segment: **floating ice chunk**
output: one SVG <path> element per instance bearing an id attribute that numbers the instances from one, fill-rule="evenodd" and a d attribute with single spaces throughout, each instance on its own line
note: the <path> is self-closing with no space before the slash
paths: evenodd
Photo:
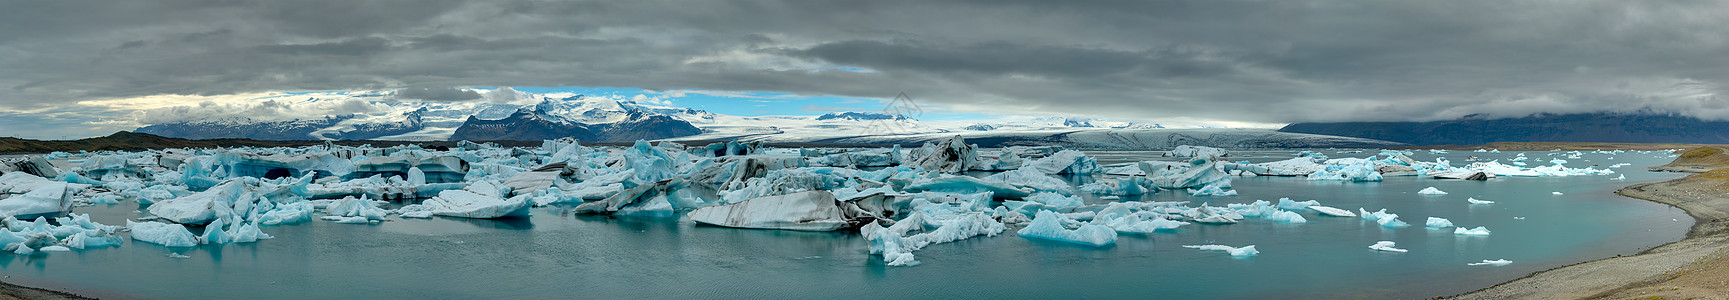
<path id="1" fill-rule="evenodd" d="M 234 239 L 225 232 L 223 228 L 225 224 L 224 219 L 218 218 L 205 226 L 205 230 L 202 236 L 198 237 L 201 244 L 224 244 L 231 243 Z"/>
<path id="2" fill-rule="evenodd" d="M 1178 166 L 1156 166 L 1150 163 L 1144 162 L 1138 164 L 1148 175 L 1150 181 L 1160 187 L 1171 189 L 1203 187 L 1209 185 L 1217 185 L 1222 188 L 1230 186 L 1231 177 L 1223 168 L 1212 159 L 1202 158 L 1191 159 L 1186 168 Z"/>
<path id="3" fill-rule="evenodd" d="M 1435 229 L 1439 229 L 1451 227 L 1454 227 L 1454 224 L 1449 220 L 1444 218 L 1432 217 L 1428 217 L 1426 224 L 1427 228 Z"/>
<path id="4" fill-rule="evenodd" d="M 1611 180 L 1625 180 L 1626 178 L 1624 174 L 1622 174 L 1615 178 L 1611 178 Z"/>
<path id="5" fill-rule="evenodd" d="M 1331 164 L 1324 168 L 1312 173 L 1307 176 L 1307 180 L 1321 180 L 1340 181 L 1363 182 L 1377 182 L 1385 180 L 1383 175 L 1376 170 L 1376 167 L 1372 161 L 1362 160 L 1354 160 L 1349 163 L 1343 164 Z"/>
<path id="6" fill-rule="evenodd" d="M 1029 225 L 1017 232 L 1021 237 L 1036 238 L 1089 245 L 1097 247 L 1112 244 L 1117 240 L 1117 232 L 1108 227 L 1094 224 L 1084 224 L 1073 230 L 1065 228 L 1062 224 L 1069 220 L 1058 213 L 1047 211 L 1039 211 Z"/>
<path id="7" fill-rule="evenodd" d="M 65 239 L 64 244 L 69 247 L 79 249 L 96 248 L 110 246 L 118 246 L 122 244 L 122 239 L 105 230 L 91 230 L 74 234 Z"/>
<path id="8" fill-rule="evenodd" d="M 917 166 L 921 169 L 936 172 L 955 174 L 967 171 L 980 164 L 975 145 L 966 144 L 962 136 L 957 135 L 939 144 L 927 144 L 917 151 L 921 154 L 911 165 Z"/>
<path id="9" fill-rule="evenodd" d="M 991 192 L 998 197 L 1011 198 L 1023 198 L 1032 193 L 1033 189 L 1028 188 L 1024 189 L 1015 187 L 1002 182 L 995 182 L 982 180 L 968 176 L 960 176 L 945 175 L 935 178 L 915 180 L 903 190 L 910 192 L 929 191 L 956 193 L 964 193 Z"/>
<path id="10" fill-rule="evenodd" d="M 131 237 L 135 240 L 162 245 L 169 247 L 190 247 L 198 245 L 198 240 L 185 226 L 178 224 L 172 224 L 156 222 L 134 222 L 128 219 L 127 227 L 131 233 Z"/>
<path id="11" fill-rule="evenodd" d="M 1434 187 L 1428 187 L 1418 192 L 1418 194 L 1425 195 L 1446 195 L 1447 193 L 1438 189 Z"/>
<path id="12" fill-rule="evenodd" d="M 1080 197 L 1074 196 L 1065 196 L 1060 194 L 1045 192 L 1041 192 L 1030 195 L 1024 198 L 1024 200 L 1038 203 L 1057 208 L 1066 208 L 1079 207 L 1085 205 Z"/>
<path id="13" fill-rule="evenodd" d="M 227 234 L 233 243 L 249 243 L 261 240 L 274 238 L 274 237 L 264 233 L 259 229 L 257 224 L 248 222 L 236 225 L 230 225 L 231 229 Z"/>
<path id="14" fill-rule="evenodd" d="M 371 220 L 383 220 L 388 212 L 374 206 L 371 200 L 348 197 L 343 199 L 338 200 L 333 204 L 326 208 L 327 212 L 330 216 L 343 217 L 359 217 Z M 324 219 L 330 220 L 328 217 Z"/>
<path id="15" fill-rule="evenodd" d="M 236 202 L 252 200 L 243 198 L 257 197 L 250 192 L 245 180 L 236 179 L 223 182 L 208 190 L 183 197 L 157 202 L 149 207 L 148 211 L 152 214 L 177 223 L 186 224 L 204 224 L 220 217 L 225 217 L 234 212 L 233 207 Z"/>
<path id="16" fill-rule="evenodd" d="M 1235 190 L 1224 190 L 1217 184 L 1209 184 L 1197 189 L 1188 189 L 1189 193 L 1194 196 L 1199 196 L 1203 197 L 1208 196 L 1235 196 L 1239 193 Z"/>
<path id="17" fill-rule="evenodd" d="M 1046 157 L 1035 160 L 1026 164 L 1024 167 L 1029 167 L 1039 171 L 1045 174 L 1065 174 L 1088 175 L 1103 172 L 1103 170 L 1097 163 L 1095 159 L 1087 156 L 1080 151 L 1072 150 L 1062 150 Z"/>
<path id="18" fill-rule="evenodd" d="M 1316 211 L 1324 215 L 1340 217 L 1353 217 L 1357 216 L 1357 215 L 1347 210 L 1324 206 L 1316 205 L 1309 205 L 1308 209 Z"/>
<path id="19" fill-rule="evenodd" d="M 1496 203 L 1493 201 L 1480 200 L 1472 198 L 1467 198 L 1468 203 L 1475 205 L 1483 205 Z"/>
<path id="20" fill-rule="evenodd" d="M 1251 174 L 1262 176 L 1307 176 L 1328 167 L 1316 163 L 1316 158 L 1310 157 L 1297 157 L 1287 160 L 1255 164 L 1227 164 L 1225 168 L 1235 170 L 1241 170 Z"/>
<path id="21" fill-rule="evenodd" d="M 1555 191 L 1557 192 L 1552 192 L 1552 195 L 1563 195 L 1563 193 L 1561 192 Z"/>
<path id="22" fill-rule="evenodd" d="M 0 216 L 19 216 L 60 213 L 69 210 L 71 205 L 70 192 L 68 194 L 69 184 L 57 182 L 42 182 L 32 187 L 25 187 L 31 190 L 23 194 L 0 200 Z M 24 175 L 29 176 L 28 174 L 18 173 Z"/>
<path id="23" fill-rule="evenodd" d="M 316 209 L 312 203 L 307 201 L 299 201 L 299 202 L 277 205 L 272 209 L 259 216 L 255 221 L 259 224 L 264 225 L 274 225 L 291 224 L 309 221 L 313 213 Z"/>
<path id="24" fill-rule="evenodd" d="M 436 197 L 424 201 L 422 205 L 430 208 L 433 214 L 452 217 L 475 218 L 497 218 L 528 215 L 530 204 L 528 200 L 532 195 L 523 195 L 506 199 L 463 190 L 448 190 L 442 192 Z"/>
<path id="25" fill-rule="evenodd" d="M 1360 216 L 1367 220 L 1372 220 L 1378 223 L 1380 226 L 1388 228 L 1400 228 L 1409 226 L 1409 224 L 1397 219 L 1398 215 L 1396 214 L 1387 213 L 1385 209 L 1374 212 L 1370 212 L 1360 208 Z"/>
<path id="26" fill-rule="evenodd" d="M 1210 147 L 1200 146 L 1181 145 L 1165 153 L 1161 156 L 1170 157 L 1207 157 L 1216 158 L 1229 156 L 1228 151 L 1222 149 Z"/>
<path id="27" fill-rule="evenodd" d="M 1231 224 L 1240 223 L 1236 219 L 1232 219 L 1222 215 L 1213 215 L 1202 218 L 1191 220 L 1196 223 L 1207 224 Z"/>
<path id="28" fill-rule="evenodd" d="M 1029 189 L 1039 192 L 1053 192 L 1068 195 L 1074 194 L 1074 187 L 1064 180 L 1051 176 L 1035 170 L 1030 166 L 988 176 L 980 179 L 985 182 L 1005 184 L 1015 188 L 1024 190 Z M 1122 187 L 1126 189 L 1140 188 L 1138 185 L 1134 187 Z M 1125 190 L 1125 195 L 1132 192 Z M 1144 193 L 1144 188 L 1140 190 Z"/>
<path id="29" fill-rule="evenodd" d="M 856 223 L 845 214 L 832 193 L 825 191 L 807 191 L 791 194 L 756 198 L 728 205 L 699 208 L 687 214 L 691 220 L 699 223 L 727 227 L 762 229 L 776 229 L 810 231 L 831 231 L 845 228 Z"/>
<path id="30" fill-rule="evenodd" d="M 48 252 L 64 252 L 71 251 L 69 247 L 54 245 L 56 246 L 48 246 L 38 249 L 39 251 Z"/>
<path id="31" fill-rule="evenodd" d="M 1408 251 L 1407 249 L 1403 249 L 1395 248 L 1395 242 L 1391 241 L 1380 241 L 1370 246 L 1368 248 L 1379 251 L 1394 252 L 1398 252 L 1403 253 Z"/>
<path id="32" fill-rule="evenodd" d="M 1472 229 L 1466 229 L 1463 227 L 1456 227 L 1454 231 L 1455 235 L 1474 236 L 1487 236 L 1492 233 L 1484 227 L 1480 226 Z"/>
<path id="33" fill-rule="evenodd" d="M 1278 204 L 1279 208 L 1287 210 L 1302 210 L 1319 204 L 1319 202 L 1315 200 L 1310 200 L 1298 202 L 1299 201 L 1293 201 L 1288 198 L 1280 198 Z"/>
<path id="34" fill-rule="evenodd" d="M 1284 223 L 1307 223 L 1306 219 L 1299 214 L 1288 211 L 1277 211 L 1263 218 L 1273 221 Z"/>
<path id="35" fill-rule="evenodd" d="M 332 221 L 336 223 L 347 224 L 367 224 L 371 222 L 368 218 L 360 216 L 347 217 L 339 216 L 324 216 L 324 217 L 319 218 L 323 220 Z"/>
<path id="36" fill-rule="evenodd" d="M 172 252 L 165 255 L 166 257 L 180 259 L 186 259 L 190 258 L 190 256 L 178 253 L 172 253 Z"/>
<path id="37" fill-rule="evenodd" d="M 1241 247 L 1233 247 L 1222 245 L 1184 245 L 1181 247 L 1210 251 L 1224 251 L 1235 257 L 1246 257 L 1258 255 L 1259 251 L 1252 245 Z"/>
<path id="38" fill-rule="evenodd" d="M 1498 259 L 1496 260 L 1484 260 L 1478 263 L 1468 263 L 1469 266 L 1503 266 L 1510 265 L 1513 261 L 1502 259 Z"/>

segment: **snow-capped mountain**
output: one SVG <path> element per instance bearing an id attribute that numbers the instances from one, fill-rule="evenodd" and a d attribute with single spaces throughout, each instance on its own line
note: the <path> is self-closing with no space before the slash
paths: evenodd
<path id="1" fill-rule="evenodd" d="M 517 97 L 479 101 L 437 102 L 398 101 L 384 96 L 326 95 L 289 95 L 270 99 L 271 105 L 292 108 L 301 117 L 275 120 L 232 117 L 153 124 L 140 128 L 137 132 L 190 139 L 245 138 L 268 140 L 384 140 L 417 141 L 470 140 L 543 140 L 569 137 L 586 142 L 626 142 L 640 139 L 697 142 L 728 140 L 809 143 L 913 143 L 962 135 L 994 146 L 1044 143 L 1093 148 L 1135 148 L 1189 144 L 1225 147 L 1294 146 L 1393 145 L 1384 141 L 1276 133 L 1270 130 L 1165 129 L 1161 124 L 1117 121 L 1080 117 L 1003 116 L 987 119 L 923 121 L 906 115 L 851 111 L 815 115 L 736 116 L 662 104 L 653 104 L 613 97 L 592 97 L 570 94 L 521 94 Z M 296 109 L 300 107 L 344 109 Z M 317 118 L 318 112 L 334 112 Z"/>

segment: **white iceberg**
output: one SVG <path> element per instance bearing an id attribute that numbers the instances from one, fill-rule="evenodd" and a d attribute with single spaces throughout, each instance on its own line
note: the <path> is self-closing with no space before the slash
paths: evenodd
<path id="1" fill-rule="evenodd" d="M 1116 231 L 1105 226 L 1093 224 L 1084 224 L 1076 229 L 1067 229 L 1063 224 L 1072 221 L 1055 212 L 1045 211 L 1038 211 L 1030 224 L 1017 232 L 1021 237 L 1035 238 L 1082 244 L 1098 247 L 1113 244 L 1117 238 Z"/>
<path id="2" fill-rule="evenodd" d="M 1472 198 L 1468 198 L 1467 200 L 1469 204 L 1478 205 L 1483 205 L 1496 203 L 1493 201 L 1480 200 Z"/>
<path id="3" fill-rule="evenodd" d="M 1555 191 L 1557 192 L 1552 192 L 1552 195 L 1563 195 L 1563 193 L 1561 192 Z"/>
<path id="4" fill-rule="evenodd" d="M 1282 223 L 1307 223 L 1306 219 L 1297 213 L 1288 211 L 1278 211 L 1264 217 L 1265 219 Z"/>
<path id="5" fill-rule="evenodd" d="M 162 245 L 169 247 L 191 247 L 199 244 L 197 237 L 192 234 L 184 225 L 155 222 L 134 222 L 128 219 L 127 228 L 131 233 L 131 237 L 135 240 Z"/>
<path id="6" fill-rule="evenodd" d="M 1437 229 L 1446 228 L 1455 226 L 1450 220 L 1444 218 L 1432 217 L 1428 217 L 1426 224 L 1426 228 Z"/>
<path id="7" fill-rule="evenodd" d="M 1428 187 L 1421 190 L 1417 194 L 1424 195 L 1446 195 L 1447 193 L 1438 189 L 1434 187 Z"/>
<path id="8" fill-rule="evenodd" d="M 1377 251 L 1396 252 L 1404 253 L 1409 251 L 1406 249 L 1395 248 L 1395 242 L 1391 241 L 1381 241 L 1369 246 L 1369 248 Z"/>
<path id="9" fill-rule="evenodd" d="M 30 192 L 0 200 L 0 216 L 18 216 L 52 214 L 68 211 L 72 203 L 68 192 L 69 184 L 54 182 L 43 182 L 38 185 L 29 188 Z M 16 173 L 28 176 L 28 174 Z"/>
<path id="10" fill-rule="evenodd" d="M 1259 251 L 1252 245 L 1241 247 L 1233 247 L 1222 245 L 1184 245 L 1181 247 L 1210 251 L 1224 251 L 1235 257 L 1246 257 L 1258 255 Z"/>
<path id="11" fill-rule="evenodd" d="M 1472 229 L 1466 229 L 1463 227 L 1456 227 L 1454 231 L 1455 235 L 1472 236 L 1487 236 L 1492 233 L 1484 227 L 1480 226 Z"/>
<path id="12" fill-rule="evenodd" d="M 1502 259 L 1498 259 L 1496 260 L 1484 260 L 1478 263 L 1468 263 L 1469 266 L 1503 266 L 1510 265 L 1513 261 Z"/>
<path id="13" fill-rule="evenodd" d="M 531 204 L 528 200 L 532 195 L 523 195 L 510 198 L 502 198 L 495 196 L 482 194 L 466 190 L 448 190 L 442 192 L 436 197 L 424 201 L 421 205 L 430 208 L 432 214 L 442 216 L 483 219 L 522 216 L 528 216 Z"/>
<path id="14" fill-rule="evenodd" d="M 1313 210 L 1320 213 L 1324 215 L 1340 217 L 1353 217 L 1357 216 L 1357 215 L 1347 210 L 1340 209 L 1326 206 L 1314 205 L 1310 205 L 1307 209 Z"/>

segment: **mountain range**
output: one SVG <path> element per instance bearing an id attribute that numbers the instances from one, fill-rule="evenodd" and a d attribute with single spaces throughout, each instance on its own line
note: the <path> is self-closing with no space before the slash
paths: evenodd
<path id="1" fill-rule="evenodd" d="M 1729 143 L 1729 122 L 1704 120 L 1692 117 L 1652 114 L 1588 113 L 1584 114 L 1537 114 L 1523 117 L 1491 119 L 1478 114 L 1452 120 L 1421 122 L 1366 122 L 1294 123 L 1281 128 L 1281 132 L 1342 136 L 1397 142 L 1415 145 L 1477 145 L 1498 142 L 1599 142 L 1622 143 L 1678 143 L 1723 144 Z"/>

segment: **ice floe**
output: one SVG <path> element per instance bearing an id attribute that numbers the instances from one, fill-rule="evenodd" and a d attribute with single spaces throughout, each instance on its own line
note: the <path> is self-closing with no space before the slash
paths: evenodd
<path id="1" fill-rule="evenodd" d="M 1377 251 L 1394 252 L 1398 252 L 1402 253 L 1409 251 L 1406 249 L 1395 248 L 1396 243 L 1392 241 L 1381 241 L 1369 246 L 1369 248 Z"/>

